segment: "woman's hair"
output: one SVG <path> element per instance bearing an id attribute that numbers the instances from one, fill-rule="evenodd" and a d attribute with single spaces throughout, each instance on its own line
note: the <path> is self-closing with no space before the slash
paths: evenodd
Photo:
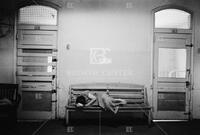
<path id="1" fill-rule="evenodd" d="M 86 104 L 86 98 L 83 96 L 81 95 L 77 97 L 76 100 L 76 104 L 80 103 L 84 105 Z"/>

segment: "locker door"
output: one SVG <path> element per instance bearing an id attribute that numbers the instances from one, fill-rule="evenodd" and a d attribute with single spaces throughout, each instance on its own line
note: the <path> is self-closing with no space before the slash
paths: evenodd
<path id="1" fill-rule="evenodd" d="M 17 81 L 20 87 L 20 92 L 22 96 L 22 101 L 20 105 L 19 114 L 19 119 L 52 119 L 56 117 L 56 66 L 57 56 L 56 52 L 57 46 L 56 42 L 57 40 L 57 29 L 50 29 L 48 30 L 45 26 L 45 30 L 40 28 L 39 30 L 33 27 L 29 27 L 21 25 L 18 27 L 17 52 Z"/>

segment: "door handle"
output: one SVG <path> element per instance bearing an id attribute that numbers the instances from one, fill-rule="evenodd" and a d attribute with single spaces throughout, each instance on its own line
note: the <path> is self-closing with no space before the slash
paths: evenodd
<path id="1" fill-rule="evenodd" d="M 184 115 L 191 115 L 191 112 L 184 112 Z"/>
<path id="2" fill-rule="evenodd" d="M 186 87 L 187 89 L 190 85 L 190 82 L 188 81 L 184 82 L 186 83 Z"/>
<path id="3" fill-rule="evenodd" d="M 51 60 L 53 61 L 51 62 L 57 62 L 58 61 L 57 58 L 55 58 Z"/>

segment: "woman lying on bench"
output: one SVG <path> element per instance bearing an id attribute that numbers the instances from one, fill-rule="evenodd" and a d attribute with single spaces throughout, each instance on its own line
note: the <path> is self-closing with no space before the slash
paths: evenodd
<path id="1" fill-rule="evenodd" d="M 79 108 L 86 106 L 86 107 L 92 105 L 96 100 L 98 101 L 98 105 L 105 110 L 109 110 L 116 114 L 118 110 L 119 106 L 119 105 L 123 105 L 127 103 L 125 100 L 121 99 L 116 99 L 112 98 L 109 94 L 109 93 L 108 89 L 106 92 L 102 93 L 95 93 L 93 94 L 88 90 L 83 92 L 76 98 L 76 107 L 80 107 Z"/>

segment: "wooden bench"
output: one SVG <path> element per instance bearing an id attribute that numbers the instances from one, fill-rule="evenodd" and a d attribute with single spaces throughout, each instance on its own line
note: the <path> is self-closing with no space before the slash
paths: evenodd
<path id="1" fill-rule="evenodd" d="M 69 124 L 69 113 L 73 111 L 76 111 L 75 102 L 77 96 L 82 92 L 86 90 L 88 90 L 92 93 L 102 92 L 106 92 L 107 88 L 109 91 L 109 95 L 113 97 L 114 98 L 118 98 L 125 99 L 127 102 L 127 104 L 119 107 L 118 113 L 123 112 L 140 112 L 145 113 L 148 119 L 148 124 L 150 125 L 152 120 L 151 117 L 151 108 L 148 103 L 147 96 L 146 88 L 142 85 L 129 84 L 125 83 L 90 83 L 92 84 L 86 83 L 88 84 L 78 84 L 70 85 L 69 92 L 68 104 L 66 106 L 66 124 Z M 92 106 L 90 106 L 82 108 L 82 111 L 87 112 L 100 112 L 100 114 L 103 110 L 98 106 L 99 105 L 94 103 Z"/>
<path id="2" fill-rule="evenodd" d="M 20 95 L 18 93 L 18 84 L 10 84 L 0 83 L 0 98 L 1 102 L 0 107 L 0 119 L 5 118 L 13 122 L 16 122 L 17 118 L 17 108 L 21 99 Z M 5 102 L 5 100 L 8 101 L 10 102 Z"/>

